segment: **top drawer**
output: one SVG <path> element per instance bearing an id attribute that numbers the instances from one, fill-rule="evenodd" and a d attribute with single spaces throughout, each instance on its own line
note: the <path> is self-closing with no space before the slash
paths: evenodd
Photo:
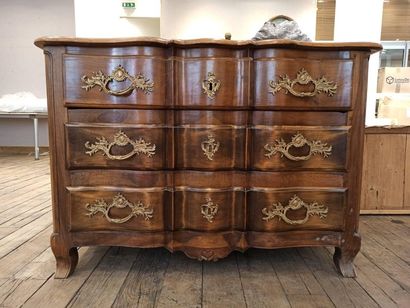
<path id="1" fill-rule="evenodd" d="M 104 108 L 104 105 L 132 107 L 140 106 L 155 107 L 162 107 L 166 105 L 166 67 L 167 63 L 165 58 L 149 56 L 104 56 L 66 55 L 64 58 L 64 92 L 66 105 L 73 106 L 100 107 Z"/>
<path id="2" fill-rule="evenodd" d="M 265 109 L 351 109 L 352 94 L 353 60 L 349 59 L 328 59 L 322 60 L 316 59 L 292 58 L 262 58 L 254 60 L 254 74 L 255 78 L 254 87 L 254 103 L 256 108 Z"/>
<path id="3" fill-rule="evenodd" d="M 250 58 L 242 58 L 238 59 L 234 58 L 176 58 L 174 62 L 175 86 L 175 104 L 177 108 L 181 108 L 218 109 L 244 109 L 248 107 L 249 103 L 249 94 Z"/>

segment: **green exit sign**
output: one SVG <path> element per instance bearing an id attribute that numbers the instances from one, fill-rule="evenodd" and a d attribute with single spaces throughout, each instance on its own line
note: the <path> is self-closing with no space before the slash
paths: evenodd
<path id="1" fill-rule="evenodd" d="M 122 7 L 125 8 L 135 8 L 135 2 L 122 2 Z"/>

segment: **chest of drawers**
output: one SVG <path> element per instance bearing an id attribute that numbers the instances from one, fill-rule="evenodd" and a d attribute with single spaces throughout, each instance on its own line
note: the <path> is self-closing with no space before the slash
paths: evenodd
<path id="1" fill-rule="evenodd" d="M 377 43 L 304 43 L 282 40 L 260 42 L 212 40 L 170 41 L 155 39 L 92 40 L 73 38 L 40 38 L 34 43 L 45 51 L 49 116 L 54 233 L 51 237 L 51 246 L 57 261 L 56 278 L 66 278 L 74 269 L 78 261 L 77 247 L 93 245 L 112 245 L 136 247 L 164 247 L 171 251 L 183 251 L 187 256 L 201 260 L 216 260 L 224 257 L 234 250 L 243 251 L 251 247 L 272 248 L 328 245 L 336 247 L 334 258 L 336 266 L 344 276 L 354 277 L 353 260 L 360 248 L 358 225 L 364 120 L 368 58 L 371 53 L 381 48 Z"/>

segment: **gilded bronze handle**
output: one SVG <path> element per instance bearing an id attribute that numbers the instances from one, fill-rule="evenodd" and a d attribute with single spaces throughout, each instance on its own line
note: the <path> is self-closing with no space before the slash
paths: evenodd
<path id="1" fill-rule="evenodd" d="M 279 152 L 282 158 L 284 156 L 290 160 L 295 161 L 305 161 L 309 159 L 314 155 L 319 154 L 326 158 L 332 154 L 332 146 L 322 142 L 318 140 L 308 141 L 302 134 L 298 133 L 293 136 L 291 142 L 287 143 L 282 139 L 276 140 L 272 143 L 265 144 L 264 149 L 268 152 L 264 155 L 269 158 Z M 308 155 L 304 156 L 295 156 L 289 153 L 289 148 L 294 147 L 299 148 L 305 145 L 309 145 L 309 151 Z"/>
<path id="2" fill-rule="evenodd" d="M 207 78 L 202 81 L 202 85 L 203 93 L 207 95 L 209 99 L 214 99 L 217 91 L 218 91 L 221 85 L 221 81 L 220 80 L 216 80 L 216 77 L 214 73 L 212 72 L 208 72 L 207 74 Z"/>
<path id="3" fill-rule="evenodd" d="M 323 76 L 315 80 L 309 74 L 303 67 L 301 70 L 299 70 L 295 79 L 291 80 L 287 74 L 281 75 L 277 81 L 271 80 L 269 82 L 269 86 L 272 90 L 268 91 L 274 95 L 282 89 L 285 91 L 285 94 L 290 93 L 298 97 L 312 97 L 323 92 L 329 96 L 333 96 L 336 92 L 337 86 L 334 81 L 329 81 Z M 310 83 L 313 83 L 314 87 L 313 91 L 309 92 L 304 92 L 293 89 L 296 84 L 306 85 Z"/>
<path id="4" fill-rule="evenodd" d="M 100 212 L 104 215 L 107 221 L 113 223 L 120 224 L 124 223 L 128 221 L 133 217 L 142 216 L 146 220 L 150 220 L 153 216 L 153 209 L 148 206 L 149 205 L 145 206 L 140 200 L 135 204 L 129 201 L 119 192 L 112 200 L 112 202 L 108 204 L 104 199 L 98 199 L 92 203 L 87 203 L 85 206 L 88 212 L 86 215 L 90 217 L 95 215 Z M 113 208 L 118 208 L 122 209 L 127 207 L 131 210 L 130 214 L 125 217 L 121 218 L 114 218 L 110 217 L 110 210 Z"/>
<path id="5" fill-rule="evenodd" d="M 156 145 L 145 141 L 142 137 L 136 140 L 131 140 L 126 134 L 121 131 L 114 135 L 114 139 L 112 142 L 108 142 L 106 138 L 104 137 L 97 138 L 97 141 L 92 145 L 88 140 L 85 144 L 85 148 L 89 150 L 85 152 L 87 154 L 91 156 L 100 151 L 101 151 L 106 158 L 112 160 L 124 160 L 129 158 L 136 154 L 144 154 L 150 157 L 156 154 L 155 153 Z M 114 155 L 110 153 L 112 146 L 119 146 L 123 147 L 130 144 L 133 148 L 132 151 L 124 155 Z"/>
<path id="6" fill-rule="evenodd" d="M 268 221 L 278 216 L 279 220 L 283 219 L 282 220 L 286 223 L 292 225 L 299 225 L 303 224 L 307 222 L 310 216 L 318 215 L 321 220 L 327 217 L 328 207 L 322 205 L 315 201 L 309 204 L 304 202 L 303 200 L 296 195 L 294 195 L 289 201 L 285 208 L 280 202 L 276 203 L 273 203 L 271 207 L 266 207 L 262 209 L 262 213 L 266 216 L 261 219 Z M 302 208 L 306 208 L 305 218 L 298 220 L 292 220 L 287 217 L 287 212 L 290 210 L 297 210 Z"/>
<path id="7" fill-rule="evenodd" d="M 86 75 L 82 76 L 81 81 L 86 84 L 81 87 L 87 91 L 91 89 L 96 86 L 98 87 L 106 93 L 116 96 L 128 95 L 134 90 L 140 90 L 147 94 L 151 93 L 155 84 L 143 75 L 141 73 L 134 77 L 130 75 L 121 65 L 118 65 L 111 74 L 107 76 L 100 71 L 94 74 L 90 77 Z M 122 82 L 128 79 L 131 83 L 128 87 L 121 90 L 116 91 L 109 88 L 109 83 L 113 81 Z"/>
<path id="8" fill-rule="evenodd" d="M 218 211 L 219 206 L 210 199 L 212 198 L 207 198 L 206 201 L 206 203 L 201 205 L 201 212 L 202 216 L 210 222 L 212 223 L 214 218 Z"/>
<path id="9" fill-rule="evenodd" d="M 220 143 L 216 141 L 214 134 L 209 133 L 207 139 L 202 142 L 201 144 L 201 148 L 204 154 L 207 158 L 207 159 L 212 161 L 215 154 L 218 150 L 220 146 Z"/>

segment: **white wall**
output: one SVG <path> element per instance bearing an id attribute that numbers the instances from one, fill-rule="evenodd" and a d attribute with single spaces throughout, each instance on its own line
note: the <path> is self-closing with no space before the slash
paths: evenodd
<path id="1" fill-rule="evenodd" d="M 363 41 L 380 42 L 381 35 L 383 8 L 383 0 L 345 0 L 341 1 L 336 1 L 335 22 L 334 41 Z M 375 124 L 375 114 L 377 83 L 377 79 L 379 64 L 379 52 L 370 56 L 368 78 L 368 91 L 366 109 L 366 125 L 371 125 Z M 349 22 L 351 21 L 361 21 L 359 22 Z"/>
<path id="2" fill-rule="evenodd" d="M 159 36 L 159 18 L 126 18 L 122 17 L 133 10 L 122 8 L 120 0 L 74 0 L 75 10 L 75 18 L 76 24 L 75 28 L 76 36 L 83 37 L 94 37 L 98 38 L 111 37 L 125 37 L 148 36 Z M 158 6 L 158 0 L 145 0 L 145 3 L 148 7 L 153 5 Z"/>
<path id="3" fill-rule="evenodd" d="M 264 22 L 277 15 L 286 15 L 297 21 L 302 31 L 307 34 L 313 40 L 315 36 L 316 20 L 316 0 L 310 0 L 208 0 L 204 1 L 196 0 L 163 0 L 161 4 L 161 37 L 169 39 L 174 38 L 182 39 L 199 38 L 224 38 L 225 32 L 231 32 L 233 40 L 251 39 L 262 26 Z"/>
<path id="4" fill-rule="evenodd" d="M 74 5 L 72 0 L 0 0 L 0 39 L 1 43 L 0 54 L 1 81 L 0 86 L 0 96 L 21 91 L 30 91 L 40 98 L 46 98 L 45 70 L 44 57 L 42 50 L 33 45 L 34 40 L 40 36 L 51 35 L 74 35 Z M 33 135 L 32 120 L 12 120 L 0 119 L 0 146 L 33 146 Z M 40 145 L 44 146 L 48 145 L 46 120 L 41 120 L 39 125 Z"/>
<path id="5" fill-rule="evenodd" d="M 0 87 L 0 96 L 6 94 L 14 93 L 20 91 L 29 91 L 33 93 L 38 97 L 42 98 L 46 98 L 44 57 L 42 51 L 33 45 L 34 40 L 40 36 L 51 35 L 74 35 L 74 10 L 73 1 L 63 0 L 0 0 L 0 38 L 1 42 L 0 55 L 1 78 Z"/>
<path id="6" fill-rule="evenodd" d="M 29 119 L 0 119 L 0 146 L 25 147 L 29 147 L 33 146 L 33 153 L 34 151 L 34 135 L 33 120 Z M 48 128 L 47 119 L 39 119 L 38 123 L 39 123 L 38 129 L 39 137 L 39 146 L 48 146 Z"/>

